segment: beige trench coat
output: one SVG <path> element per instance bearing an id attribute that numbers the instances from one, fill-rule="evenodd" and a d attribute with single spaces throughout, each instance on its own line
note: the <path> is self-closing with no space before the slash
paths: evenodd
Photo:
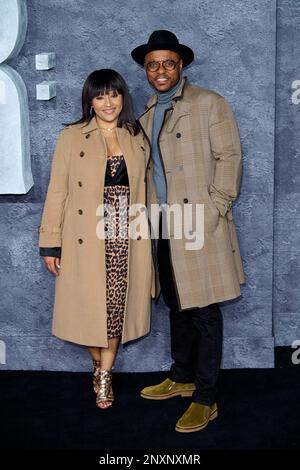
<path id="1" fill-rule="evenodd" d="M 187 250 L 185 244 L 188 238 L 176 239 L 174 235 L 174 224 L 169 226 L 171 261 L 176 283 L 177 296 L 182 310 L 228 300 L 240 296 L 240 284 L 245 282 L 244 274 L 237 236 L 232 214 L 232 204 L 238 194 L 241 175 L 241 150 L 238 129 L 231 108 L 224 98 L 213 91 L 190 85 L 185 77 L 173 101 L 173 107 L 167 111 L 159 139 L 159 146 L 165 172 L 167 187 L 167 204 L 177 203 L 183 208 L 184 204 L 191 203 L 194 211 L 195 203 L 204 204 L 204 246 L 197 250 Z M 153 162 L 151 158 L 151 141 L 156 94 L 149 101 L 144 114 L 139 118 L 147 140 L 147 204 L 149 208 L 152 203 L 157 203 L 155 187 L 153 181 Z M 160 289 L 156 271 L 156 295 Z M 192 230 L 196 229 L 194 216 Z"/>
<path id="2" fill-rule="evenodd" d="M 96 228 L 102 217 L 96 214 L 97 207 L 103 203 L 103 195 L 107 152 L 105 143 L 94 117 L 88 126 L 82 124 L 70 126 L 62 131 L 58 140 L 52 164 L 50 181 L 39 230 L 39 247 L 62 247 L 61 266 L 60 273 L 55 282 L 55 295 L 52 330 L 53 334 L 62 339 L 89 346 L 107 347 L 106 288 L 105 249 L 105 240 L 97 237 Z M 125 315 L 122 336 L 122 343 L 133 340 L 147 334 L 150 329 L 151 290 L 154 285 L 154 272 L 151 253 L 151 243 L 149 238 L 135 239 L 129 238 L 128 278 Z M 142 131 L 138 136 L 133 136 L 124 128 L 117 128 L 117 134 L 120 146 L 126 162 L 130 187 L 130 204 L 145 204 L 145 155 Z M 141 216 L 147 218 L 145 212 Z"/>

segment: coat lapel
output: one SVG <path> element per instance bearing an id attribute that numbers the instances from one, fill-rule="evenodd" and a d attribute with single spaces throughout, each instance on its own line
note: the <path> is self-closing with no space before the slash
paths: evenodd
<path id="1" fill-rule="evenodd" d="M 149 103 L 149 107 L 147 104 L 147 108 L 143 115 L 139 118 L 140 123 L 146 135 L 150 142 L 151 144 L 152 136 L 153 124 L 153 120 L 156 103 L 156 96 L 154 96 Z"/>
<path id="2" fill-rule="evenodd" d="M 168 112 L 163 130 L 169 133 L 173 130 L 178 120 L 182 117 L 190 114 L 190 102 L 182 101 L 185 85 L 189 83 L 187 77 L 183 77 L 182 83 L 175 95 L 173 101 L 172 105 L 172 109 Z M 153 95 L 149 100 L 146 107 L 146 111 L 141 115 L 139 119 L 144 131 L 146 134 L 151 144 L 152 137 L 153 123 L 154 112 L 157 101 L 157 95 Z"/>
<path id="3" fill-rule="evenodd" d="M 121 128 L 117 127 L 116 130 L 119 143 L 122 153 L 124 157 L 127 169 L 129 180 L 132 174 L 135 174 L 135 168 L 134 155 L 132 147 L 131 136 L 130 132 L 125 128 Z"/>
<path id="4" fill-rule="evenodd" d="M 94 116 L 89 123 L 81 125 L 81 132 L 84 138 L 83 139 L 87 147 L 91 149 L 91 155 L 96 158 L 106 159 L 107 150 L 104 138 L 103 137 L 97 124 L 96 118 Z"/>

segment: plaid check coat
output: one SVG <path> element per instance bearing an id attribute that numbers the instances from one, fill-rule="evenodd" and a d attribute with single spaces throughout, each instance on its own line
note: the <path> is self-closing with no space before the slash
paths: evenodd
<path id="1" fill-rule="evenodd" d="M 178 204 L 184 208 L 184 204 L 192 203 L 193 211 L 196 203 L 204 205 L 204 246 L 196 250 L 185 249 L 189 237 L 175 238 L 175 224 L 169 224 L 169 237 L 171 260 L 175 281 L 178 300 L 182 310 L 237 298 L 241 294 L 239 285 L 245 282 L 245 278 L 232 211 L 232 204 L 238 194 L 241 176 L 241 167 L 242 163 L 239 133 L 232 110 L 224 98 L 215 92 L 189 84 L 188 79 L 185 77 L 173 100 L 171 109 L 167 110 L 159 138 L 159 146 L 166 179 L 168 204 Z M 155 187 L 153 180 L 153 161 L 151 157 L 151 142 L 154 112 L 157 99 L 155 95 L 150 98 L 145 111 L 139 119 L 145 135 L 146 154 L 147 166 L 146 170 L 147 204 L 151 216 L 151 204 L 157 203 Z M 156 296 L 160 289 L 156 268 Z M 196 229 L 196 220 L 193 216 L 192 231 Z"/>

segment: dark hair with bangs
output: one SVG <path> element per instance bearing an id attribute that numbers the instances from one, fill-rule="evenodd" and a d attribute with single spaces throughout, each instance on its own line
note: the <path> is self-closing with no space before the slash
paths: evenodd
<path id="1" fill-rule="evenodd" d="M 93 72 L 88 76 L 84 84 L 82 92 L 82 117 L 77 121 L 70 123 L 69 125 L 84 123 L 88 124 L 95 115 L 95 111 L 92 107 L 92 100 L 97 96 L 105 94 L 111 91 L 115 91 L 123 96 L 123 107 L 118 119 L 117 127 L 125 127 L 134 135 L 138 134 L 139 130 L 139 125 L 134 115 L 132 100 L 126 83 L 122 76 L 119 73 L 112 69 L 101 69 Z"/>

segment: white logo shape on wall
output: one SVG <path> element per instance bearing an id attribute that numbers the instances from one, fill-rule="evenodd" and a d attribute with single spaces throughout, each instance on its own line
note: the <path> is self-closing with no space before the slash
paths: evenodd
<path id="1" fill-rule="evenodd" d="M 296 105 L 300 104 L 300 80 L 294 80 L 292 83 L 292 89 L 295 90 L 292 94 L 292 103 Z"/>
<path id="2" fill-rule="evenodd" d="M 4 341 L 2 340 L 0 340 L 0 364 L 6 364 L 6 346 Z"/>
<path id="3" fill-rule="evenodd" d="M 29 127 L 29 116 L 27 90 L 23 81 L 19 74 L 11 67 L 3 62 L 13 57 L 17 56 L 21 49 L 25 39 L 27 27 L 27 9 L 25 0 L 6 0 L 0 2 L 0 124 L 1 128 L 0 151 L 0 194 L 24 194 L 28 192 L 33 185 L 33 181 L 31 169 Z"/>

